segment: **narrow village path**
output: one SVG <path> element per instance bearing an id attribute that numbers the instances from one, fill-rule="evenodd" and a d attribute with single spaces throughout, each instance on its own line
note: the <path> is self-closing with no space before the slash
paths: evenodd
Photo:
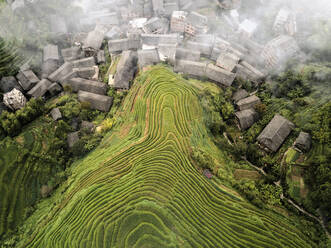
<path id="1" fill-rule="evenodd" d="M 285 197 L 283 193 L 282 192 L 280 196 L 281 200 L 285 200 L 294 207 L 300 212 L 312 218 L 318 222 L 319 222 L 322 227 L 324 230 L 328 238 L 331 239 L 331 235 L 328 231 L 326 225 L 323 220 L 322 217 L 318 217 L 310 213 L 295 203 L 290 199 Z M 246 157 L 243 156 L 242 158 L 247 162 L 247 164 L 265 176 L 267 176 L 267 174 L 263 169 L 256 166 L 249 162 Z M 279 180 L 279 181 L 272 182 L 277 186 L 282 187 Z"/>

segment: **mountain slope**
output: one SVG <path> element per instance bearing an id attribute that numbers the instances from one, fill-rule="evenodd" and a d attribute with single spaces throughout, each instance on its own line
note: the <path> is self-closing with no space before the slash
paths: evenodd
<path id="1" fill-rule="evenodd" d="M 71 247 L 223 247 L 313 247 L 312 243 L 285 217 L 272 213 L 261 211 L 241 198 L 222 191 L 201 175 L 191 163 L 189 159 L 190 150 L 195 146 L 208 151 L 212 156 L 222 164 L 221 152 L 212 143 L 203 123 L 203 112 L 198 99 L 198 89 L 163 67 L 157 66 L 139 76 L 117 116 L 117 124 L 97 149 L 83 160 L 76 163 L 73 167 L 72 176 L 65 187 L 60 188 L 50 201 L 55 202 L 54 207 L 45 207 L 46 216 L 41 216 L 33 233 L 22 240 L 19 247 Z"/>

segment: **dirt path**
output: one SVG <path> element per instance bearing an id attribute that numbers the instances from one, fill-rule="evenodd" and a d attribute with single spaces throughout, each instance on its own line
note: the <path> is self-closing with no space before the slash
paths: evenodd
<path id="1" fill-rule="evenodd" d="M 322 226 L 328 238 L 331 239 L 331 235 L 328 231 L 326 226 L 322 218 L 323 217 L 318 217 L 310 213 L 295 203 L 290 199 L 286 198 L 282 192 L 280 198 L 282 199 L 280 200 L 285 200 L 294 207 L 300 212 L 312 218 L 318 222 L 319 222 L 321 226 Z M 250 166 L 265 176 L 267 176 L 267 174 L 263 169 L 256 166 L 249 162 L 246 157 L 242 157 L 247 163 Z M 279 181 L 275 181 L 274 184 L 279 187 L 281 187 L 280 180 Z"/>

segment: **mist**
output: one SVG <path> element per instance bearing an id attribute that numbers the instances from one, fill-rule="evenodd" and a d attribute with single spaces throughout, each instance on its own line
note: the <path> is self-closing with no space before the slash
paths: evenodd
<path id="1" fill-rule="evenodd" d="M 193 1 L 191 7 L 185 11 L 195 11 L 200 12 L 207 16 L 209 21 L 209 28 L 206 34 L 210 34 L 228 41 L 237 43 L 251 51 L 253 46 L 263 48 L 278 35 L 273 28 L 277 16 L 282 9 L 288 11 L 290 18 L 293 18 L 292 31 L 281 30 L 280 34 L 288 35 L 294 38 L 300 49 L 299 61 L 310 61 L 315 59 L 316 51 L 318 51 L 320 60 L 330 61 L 331 46 L 329 42 L 331 38 L 331 0 L 317 0 L 313 2 L 309 0 L 247 0 L 243 1 L 225 0 L 203 0 L 201 1 Z M 126 1 L 121 0 L 107 1 L 79 0 L 66 1 L 44 0 L 24 1 L 16 0 L 10 5 L 2 6 L 0 13 L 0 36 L 6 40 L 17 45 L 26 59 L 38 66 L 41 56 L 42 48 L 49 43 L 56 43 L 60 48 L 83 42 L 84 35 L 98 27 L 103 26 L 102 30 L 106 33 L 110 31 L 113 26 L 118 26 L 125 36 L 128 31 L 128 20 L 124 20 L 123 16 L 126 12 L 136 14 L 135 18 L 143 17 L 140 13 L 142 8 L 148 9 L 147 1 L 136 0 Z M 103 25 L 96 16 L 114 12 L 119 19 L 118 25 Z M 247 60 L 257 66 L 261 66 L 261 60 L 258 64 L 255 56 L 260 56 L 261 50 L 251 53 L 251 57 Z M 217 6 L 226 2 L 230 4 L 236 2 L 232 7 L 225 9 Z M 292 57 L 281 60 L 282 65 L 278 67 L 283 69 Z M 158 1 L 151 0 L 151 10 Z M 190 1 L 178 1 L 181 8 L 181 4 Z M 162 1 L 166 3 L 177 1 Z M 159 13 L 153 12 L 153 17 Z M 100 8 L 104 2 L 104 8 Z M 243 37 L 242 31 L 246 32 Z M 169 20 L 171 16 L 166 16 Z"/>

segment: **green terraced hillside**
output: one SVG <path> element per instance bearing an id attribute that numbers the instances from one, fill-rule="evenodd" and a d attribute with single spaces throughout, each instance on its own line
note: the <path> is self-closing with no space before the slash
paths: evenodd
<path id="1" fill-rule="evenodd" d="M 205 247 L 240 247 L 244 248 L 251 247 L 314 247 L 307 237 L 295 228 L 291 220 L 275 213 L 259 210 L 241 198 L 225 192 L 203 177 L 191 163 L 189 158 L 190 150 L 195 146 L 207 151 L 222 165 L 221 153 L 213 144 L 203 123 L 204 114 L 198 99 L 198 88 L 161 66 L 157 66 L 139 76 L 116 117 L 117 123 L 115 127 L 105 138 L 99 147 L 84 159 L 74 164 L 72 168 L 72 175 L 68 182 L 58 189 L 55 195 L 46 201 L 42 210 L 26 223 L 32 226 L 31 233 L 25 233 L 18 247 L 31 248 L 52 248 L 115 247 L 119 248 L 132 247 Z"/>

